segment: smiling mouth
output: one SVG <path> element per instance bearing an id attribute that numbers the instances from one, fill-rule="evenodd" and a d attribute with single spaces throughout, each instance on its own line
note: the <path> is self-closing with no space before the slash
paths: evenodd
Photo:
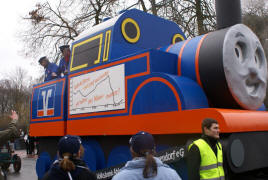
<path id="1" fill-rule="evenodd" d="M 259 80 L 257 83 L 255 80 L 255 82 L 249 78 L 246 80 L 246 86 L 247 90 L 251 96 L 252 94 L 254 97 L 257 93 L 258 89 L 260 85 L 260 84 Z"/>

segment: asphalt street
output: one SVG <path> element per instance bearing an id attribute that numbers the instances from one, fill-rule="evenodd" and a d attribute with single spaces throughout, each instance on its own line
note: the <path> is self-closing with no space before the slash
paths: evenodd
<path id="1" fill-rule="evenodd" d="M 20 151 L 16 151 L 16 153 L 20 156 L 22 161 L 22 165 L 21 169 L 19 173 L 14 172 L 13 165 L 10 165 L 9 169 L 7 173 L 7 180 L 37 180 L 37 177 L 35 167 L 36 161 L 36 157 L 27 157 L 24 151 L 24 150 Z"/>

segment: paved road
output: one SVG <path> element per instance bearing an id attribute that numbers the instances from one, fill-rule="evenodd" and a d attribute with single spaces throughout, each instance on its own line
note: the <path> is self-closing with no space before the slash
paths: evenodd
<path id="1" fill-rule="evenodd" d="M 9 171 L 7 173 L 7 180 L 37 180 L 37 177 L 35 169 L 36 159 L 37 158 L 30 158 L 25 155 L 24 151 L 17 151 L 16 153 L 21 157 L 22 161 L 22 165 L 21 169 L 19 173 L 15 173 L 12 164 L 9 168 Z"/>

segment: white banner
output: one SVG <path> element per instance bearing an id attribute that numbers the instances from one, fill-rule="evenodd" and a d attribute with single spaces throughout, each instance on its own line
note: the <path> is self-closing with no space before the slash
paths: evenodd
<path id="1" fill-rule="evenodd" d="M 72 77 L 70 81 L 69 104 L 69 110 L 71 115 L 76 114 L 95 112 L 115 110 L 121 109 L 125 109 L 125 73 L 124 64 L 123 64 L 109 68 L 93 72 L 87 74 L 83 74 L 75 77 Z"/>

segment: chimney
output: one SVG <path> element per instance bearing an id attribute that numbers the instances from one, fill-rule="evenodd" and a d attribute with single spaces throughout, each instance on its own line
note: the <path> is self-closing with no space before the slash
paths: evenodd
<path id="1" fill-rule="evenodd" d="M 237 24 L 242 23 L 241 7 L 241 3 L 240 0 L 215 0 L 216 8 L 217 27 L 217 29 L 222 29 Z"/>

